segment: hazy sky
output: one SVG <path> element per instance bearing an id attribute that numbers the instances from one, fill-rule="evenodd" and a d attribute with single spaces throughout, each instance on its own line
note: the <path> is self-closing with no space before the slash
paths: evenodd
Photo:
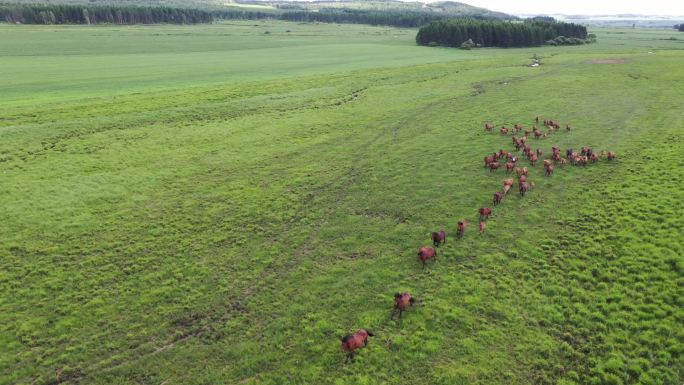
<path id="1" fill-rule="evenodd" d="M 636 0 L 459 0 L 462 2 L 496 11 L 515 14 L 540 13 L 589 14 L 611 14 L 630 13 L 660 15 L 684 15 L 684 0 L 650 0 L 646 1 Z"/>

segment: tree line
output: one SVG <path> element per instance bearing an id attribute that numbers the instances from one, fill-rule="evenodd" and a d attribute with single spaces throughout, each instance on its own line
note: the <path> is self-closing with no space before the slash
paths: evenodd
<path id="1" fill-rule="evenodd" d="M 244 19 L 248 20 L 269 18 L 295 22 L 351 23 L 357 24 L 381 25 L 408 28 L 416 28 L 434 21 L 460 17 L 452 15 L 431 14 L 424 12 L 409 11 L 375 10 L 324 8 L 317 12 L 313 12 L 305 10 L 287 10 L 283 12 L 267 12 L 243 10 L 230 10 L 214 11 L 214 17 L 224 19 Z M 487 16 L 470 16 L 476 19 L 487 19 Z"/>
<path id="2" fill-rule="evenodd" d="M 99 5 L 37 4 L 0 4 L 0 20 L 12 23 L 37 24 L 144 24 L 161 23 L 182 24 L 209 23 L 216 19 L 241 19 L 245 20 L 274 19 L 297 22 L 352 23 L 359 24 L 382 25 L 409 28 L 416 28 L 435 21 L 467 17 L 450 14 L 438 14 L 406 10 L 381 10 L 330 8 L 324 8 L 317 12 L 305 10 L 261 11 L 236 9 L 236 8 L 216 10 L 171 7 L 163 6 Z M 485 20 L 493 19 L 493 16 L 470 15 L 468 19 Z"/>
<path id="3" fill-rule="evenodd" d="M 477 46 L 488 47 L 520 47 L 537 46 L 547 44 L 579 44 L 585 42 L 587 38 L 587 30 L 584 26 L 572 23 L 566 23 L 553 21 L 527 20 L 523 22 L 513 22 L 497 20 L 451 19 L 434 21 L 425 26 L 420 28 L 416 37 L 416 43 L 423 45 L 439 45 L 457 47 L 470 40 Z"/>
<path id="4" fill-rule="evenodd" d="M 166 7 L 162 6 L 122 6 L 104 5 L 100 6 L 80 5 L 22 4 L 0 4 L 0 19 L 10 23 L 37 24 L 148 24 L 160 23 L 183 24 L 210 23 L 213 19 L 212 13 L 204 10 Z"/>
<path id="5" fill-rule="evenodd" d="M 285 12 L 278 16 L 280 19 L 290 21 L 305 22 L 345 23 L 378 25 L 382 25 L 407 28 L 416 28 L 434 21 L 456 17 L 452 15 L 429 14 L 424 12 L 400 11 L 384 11 L 368 10 L 346 9 L 325 9 L 318 12 L 296 11 Z"/>

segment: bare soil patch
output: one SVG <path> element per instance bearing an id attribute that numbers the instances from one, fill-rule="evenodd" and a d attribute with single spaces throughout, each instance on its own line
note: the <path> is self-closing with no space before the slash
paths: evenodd
<path id="1" fill-rule="evenodd" d="M 626 59 L 597 59 L 595 60 L 591 60 L 586 63 L 593 64 L 624 64 L 628 62 Z"/>

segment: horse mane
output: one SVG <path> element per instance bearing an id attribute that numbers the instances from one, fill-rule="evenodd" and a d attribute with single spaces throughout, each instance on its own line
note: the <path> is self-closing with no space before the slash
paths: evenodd
<path id="1" fill-rule="evenodd" d="M 346 343 L 354 336 L 351 335 L 344 335 L 346 336 L 342 337 L 341 342 Z"/>

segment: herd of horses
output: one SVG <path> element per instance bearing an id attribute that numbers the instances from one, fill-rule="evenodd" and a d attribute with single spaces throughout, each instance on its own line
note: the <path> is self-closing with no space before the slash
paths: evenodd
<path id="1" fill-rule="evenodd" d="M 498 133 L 505 135 L 512 133 L 511 140 L 516 153 L 500 150 L 484 157 L 484 167 L 488 168 L 490 172 L 496 172 L 504 163 L 507 173 L 515 172 L 518 182 L 518 189 L 520 197 L 524 197 L 526 193 L 534 189 L 536 185 L 534 181 L 528 179 L 529 173 L 529 167 L 519 167 L 517 152 L 522 151 L 522 155 L 526 157 L 531 167 L 535 166 L 544 153 L 541 148 L 533 150 L 527 139 L 531 133 L 537 140 L 547 138 L 560 129 L 561 125 L 556 120 L 543 120 L 544 132 L 538 128 L 539 117 L 536 117 L 532 130 L 527 129 L 521 124 L 515 124 L 511 129 L 502 125 Z M 545 176 L 549 177 L 553 175 L 556 166 L 564 167 L 568 164 L 579 166 L 585 166 L 590 163 L 597 163 L 602 156 L 611 162 L 617 157 L 614 151 L 602 151 L 600 156 L 587 146 L 583 146 L 578 153 L 572 149 L 567 149 L 563 158 L 560 147 L 552 146 L 550 159 L 542 159 Z M 356 350 L 368 344 L 368 337 L 375 335 L 366 329 L 361 329 L 355 333 L 342 338 L 341 350 L 346 353 L 345 363 L 349 360 L 353 361 Z M 437 249 L 446 243 L 447 234 L 445 229 L 431 233 L 433 245 L 420 247 L 417 256 L 424 269 L 428 260 L 436 261 Z M 394 305 L 391 318 L 398 312 L 400 319 L 405 310 L 415 302 L 415 298 L 408 292 L 394 294 Z M 503 190 L 493 193 L 493 205 L 498 205 L 507 195 L 514 184 L 514 178 L 505 178 L 503 182 Z M 482 207 L 478 210 L 479 218 L 479 233 L 483 235 L 487 226 L 486 221 L 492 213 L 492 209 L 488 207 Z M 466 231 L 468 224 L 465 218 L 457 222 L 456 233 L 456 238 L 462 238 Z M 485 123 L 484 127 L 486 132 L 492 132 L 495 126 L 491 123 Z M 567 123 L 564 129 L 569 132 L 573 128 Z M 515 136 L 522 132 L 522 137 Z"/>

